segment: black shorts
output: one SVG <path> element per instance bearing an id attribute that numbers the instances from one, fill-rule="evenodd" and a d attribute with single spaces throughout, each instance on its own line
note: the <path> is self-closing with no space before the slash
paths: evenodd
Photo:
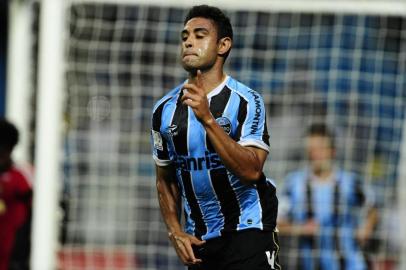
<path id="1" fill-rule="evenodd" d="M 279 247 L 277 233 L 272 231 L 262 231 L 258 229 L 250 229 L 231 233 L 229 233 L 217 238 L 209 240 L 201 247 L 194 247 L 195 256 L 203 261 L 200 265 L 192 266 L 187 269 L 191 270 L 262 270 L 281 269 L 279 262 L 278 255 Z"/>

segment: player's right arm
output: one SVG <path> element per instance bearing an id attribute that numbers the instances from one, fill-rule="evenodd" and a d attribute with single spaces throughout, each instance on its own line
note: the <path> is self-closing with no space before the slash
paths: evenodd
<path id="1" fill-rule="evenodd" d="M 310 219 L 301 224 L 295 224 L 285 219 L 279 219 L 277 224 L 278 230 L 281 235 L 287 234 L 285 235 L 306 236 L 312 236 L 316 235 L 319 231 L 319 226 L 317 222 L 313 219 Z"/>
<path id="2" fill-rule="evenodd" d="M 159 204 L 163 218 L 168 230 L 168 235 L 179 257 L 184 264 L 189 265 L 201 263 L 201 259 L 197 259 L 194 255 L 192 245 L 196 245 L 199 246 L 205 243 L 205 242 L 198 239 L 192 235 L 183 232 L 180 222 L 181 203 L 179 189 L 175 177 L 175 172 L 173 166 L 160 166 L 156 165 L 156 184 L 158 195 Z"/>

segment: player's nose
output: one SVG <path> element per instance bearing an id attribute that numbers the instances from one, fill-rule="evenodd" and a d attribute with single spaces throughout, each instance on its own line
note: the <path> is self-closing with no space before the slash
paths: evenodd
<path id="1" fill-rule="evenodd" d="M 185 48 L 191 48 L 193 45 L 193 41 L 191 37 L 189 37 L 191 36 L 187 37 L 187 39 L 183 41 L 183 44 Z"/>
<path id="2" fill-rule="evenodd" d="M 184 44 L 185 48 L 190 48 L 194 45 L 193 44 L 190 40 L 191 39 L 189 39 L 185 41 Z"/>

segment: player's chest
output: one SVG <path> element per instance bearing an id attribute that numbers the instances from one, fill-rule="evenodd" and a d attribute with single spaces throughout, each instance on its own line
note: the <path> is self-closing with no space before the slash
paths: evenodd
<path id="1" fill-rule="evenodd" d="M 180 140 L 187 141 L 192 147 L 194 143 L 200 143 L 207 140 L 207 136 L 206 131 L 199 119 L 195 115 L 192 109 L 187 106 L 182 105 L 175 108 L 169 108 L 163 112 L 166 117 L 162 122 L 161 133 L 170 141 L 178 141 Z M 219 125 L 229 136 L 233 137 L 236 132 L 237 125 L 236 116 L 232 114 L 222 111 L 220 111 L 210 108 L 211 113 Z"/>

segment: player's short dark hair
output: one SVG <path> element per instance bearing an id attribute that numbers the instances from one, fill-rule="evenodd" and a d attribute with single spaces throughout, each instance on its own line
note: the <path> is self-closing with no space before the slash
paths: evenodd
<path id="1" fill-rule="evenodd" d="M 17 145 L 19 138 L 19 133 L 15 125 L 3 118 L 0 118 L 0 150 L 7 150 L 11 151 Z"/>
<path id="2" fill-rule="evenodd" d="M 184 25 L 190 20 L 194 18 L 199 17 L 210 19 L 214 24 L 217 30 L 218 40 L 225 37 L 229 37 L 233 41 L 233 31 L 231 23 L 229 18 L 219 8 L 207 5 L 198 5 L 192 7 L 187 14 L 184 21 Z M 227 57 L 231 49 L 224 55 Z"/>
<path id="3" fill-rule="evenodd" d="M 320 136 L 329 138 L 331 147 L 334 149 L 335 149 L 335 135 L 333 131 L 324 123 L 312 123 L 307 130 L 306 135 L 309 136 Z"/>

